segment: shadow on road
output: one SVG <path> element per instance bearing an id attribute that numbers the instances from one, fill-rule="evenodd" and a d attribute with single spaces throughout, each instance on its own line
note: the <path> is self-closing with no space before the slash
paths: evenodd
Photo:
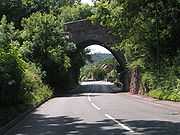
<path id="1" fill-rule="evenodd" d="M 137 127 L 135 128 L 137 132 L 142 133 L 146 135 L 180 135 L 180 123 L 166 121 L 150 120 L 149 121 L 143 120 L 137 120 L 133 121 L 129 121 L 125 123 L 131 127 Z"/>
<path id="2" fill-rule="evenodd" d="M 28 135 L 130 135 L 127 131 L 120 128 L 114 123 L 110 120 L 105 119 L 102 121 L 98 121 L 93 123 L 89 123 L 83 122 L 83 120 L 79 118 L 73 117 L 62 116 L 56 117 L 48 117 L 38 114 L 32 114 L 30 119 L 23 125 L 22 125 L 20 130 L 15 132 L 17 133 L 15 134 Z M 180 133 L 180 123 L 176 123 L 165 121 L 143 121 L 145 120 L 132 121 L 118 120 L 131 127 L 134 131 L 138 131 L 140 133 L 138 134 L 149 135 L 179 135 Z"/>

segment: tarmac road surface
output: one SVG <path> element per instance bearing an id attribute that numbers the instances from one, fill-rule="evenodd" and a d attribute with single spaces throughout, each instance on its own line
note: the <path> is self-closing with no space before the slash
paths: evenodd
<path id="1" fill-rule="evenodd" d="M 171 109 L 165 106 L 158 105 L 151 103 L 148 101 L 142 101 L 135 98 L 131 95 L 127 93 L 115 93 L 114 94 L 115 90 L 119 91 L 112 83 L 100 81 L 96 82 L 90 81 L 92 82 L 83 82 L 79 88 L 77 93 L 71 94 L 65 95 L 67 96 L 57 97 L 52 99 L 42 105 L 33 112 L 27 116 L 24 120 L 20 122 L 14 127 L 8 131 L 6 135 L 142 135 L 180 135 L 180 110 Z"/>

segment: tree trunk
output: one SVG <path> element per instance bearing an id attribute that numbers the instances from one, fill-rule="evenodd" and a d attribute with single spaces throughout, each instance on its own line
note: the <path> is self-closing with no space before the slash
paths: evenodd
<path id="1" fill-rule="evenodd" d="M 129 89 L 130 93 L 134 94 L 138 94 L 139 93 L 140 85 L 140 71 L 139 67 L 136 67 L 133 71 L 132 69 L 131 76 L 131 80 Z"/>

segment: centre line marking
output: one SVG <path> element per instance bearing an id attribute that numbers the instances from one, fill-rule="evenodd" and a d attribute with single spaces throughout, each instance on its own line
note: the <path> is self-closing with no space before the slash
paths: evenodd
<path id="1" fill-rule="evenodd" d="M 91 103 L 92 106 L 98 110 L 101 110 L 101 108 L 100 108 L 93 103 Z"/>
<path id="2" fill-rule="evenodd" d="M 108 114 L 105 114 L 106 117 L 112 120 L 117 124 L 126 130 L 132 133 L 134 133 L 134 131 L 127 126 L 121 123 L 114 118 Z"/>
<path id="3" fill-rule="evenodd" d="M 91 102 L 92 101 L 90 97 L 90 92 L 88 95 L 88 101 Z"/>

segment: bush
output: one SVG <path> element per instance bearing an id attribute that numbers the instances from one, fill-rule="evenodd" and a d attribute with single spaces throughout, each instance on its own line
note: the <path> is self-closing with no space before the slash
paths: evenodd
<path id="1" fill-rule="evenodd" d="M 20 46 L 20 45 L 16 39 L 18 36 L 18 31 L 15 30 L 13 24 L 11 23 L 12 24 L 7 23 L 6 19 L 7 18 L 3 17 L 0 23 L 0 104 L 4 106 L 8 106 L 22 104 L 30 104 L 30 105 L 39 103 L 41 102 L 52 95 L 52 91 L 50 90 L 48 86 L 44 85 L 42 81 L 42 74 L 40 69 L 35 66 L 36 65 L 26 61 L 22 53 L 23 47 L 24 46 Z"/>
<path id="2" fill-rule="evenodd" d="M 104 0 L 106 1 L 98 1 L 95 5 L 95 14 L 90 18 L 94 22 L 99 23 L 111 29 L 118 37 L 119 35 L 120 42 L 112 47 L 122 51 L 127 59 L 127 66 L 131 68 L 138 66 L 141 68 L 142 81 L 148 88 L 153 91 L 149 94 L 158 97 L 162 95 L 163 99 L 177 99 L 177 92 L 176 88 L 178 84 L 177 81 L 180 77 L 179 70 L 180 72 L 180 52 L 179 43 L 180 45 L 179 35 L 178 31 L 180 27 L 178 9 L 180 9 L 180 5 L 178 1 L 168 2 L 161 0 L 156 3 L 153 1 L 147 1 L 145 4 L 144 1 L 132 1 L 116 0 L 110 1 Z M 165 14 L 163 13 L 168 10 L 169 10 L 169 14 Z M 155 17 L 158 11 L 158 19 Z M 171 11 L 172 8 L 176 10 Z M 156 7 L 158 4 L 158 10 Z"/>
<path id="3" fill-rule="evenodd" d="M 22 75 L 21 88 L 21 93 L 17 94 L 19 95 L 19 99 L 26 104 L 31 104 L 31 105 L 40 103 L 52 96 L 52 91 L 47 85 L 43 84 L 42 79 L 42 75 L 41 71 L 35 64 L 31 63 L 25 63 L 26 65 L 26 67 Z"/>
<path id="4" fill-rule="evenodd" d="M 30 104 L 30 105 L 39 103 L 52 96 L 52 90 L 47 86 L 43 84 L 40 69 L 35 66 L 35 64 L 31 64 L 26 62 L 20 58 L 16 56 L 16 54 L 11 52 L 7 53 L 6 53 L 1 50 L 0 55 L 0 104 L 4 105 L 23 104 Z"/>
<path id="5" fill-rule="evenodd" d="M 24 28 L 21 33 L 22 33 L 21 36 L 25 44 L 29 46 L 25 54 L 30 61 L 38 64 L 41 66 L 42 70 L 46 72 L 46 77 L 44 78 L 44 82 L 48 83 L 50 86 L 58 90 L 63 93 L 62 89 L 67 89 L 73 87 L 73 84 L 70 82 L 76 82 L 78 81 L 73 81 L 77 78 L 73 78 L 70 70 L 71 68 L 72 60 L 73 58 L 68 54 L 71 54 L 72 50 L 76 49 L 75 44 L 68 42 L 64 34 L 63 35 L 63 30 L 61 22 L 59 21 L 57 17 L 52 14 L 34 13 L 36 14 L 32 14 L 29 18 L 23 20 L 23 24 Z M 78 64 L 81 61 L 77 61 Z"/>
<path id="6" fill-rule="evenodd" d="M 12 55 L 14 54 L 7 53 L 1 50 L 0 53 L 0 103 L 5 105 L 9 104 L 13 104 L 17 103 L 18 99 L 17 99 L 19 91 L 20 91 L 21 82 L 22 78 L 22 71 L 19 66 L 16 60 L 16 56 Z"/>
<path id="7" fill-rule="evenodd" d="M 94 79 L 98 81 L 106 79 L 105 78 L 106 74 L 104 70 L 98 67 L 94 67 L 93 75 Z"/>
<path id="8" fill-rule="evenodd" d="M 159 89 L 155 90 L 151 90 L 148 94 L 150 96 L 154 98 L 156 98 L 162 100 L 178 101 L 180 101 L 180 91 L 175 90 L 171 91 Z"/>
<path id="9" fill-rule="evenodd" d="M 81 73 L 80 78 L 82 81 L 85 80 L 92 79 L 92 78 L 96 80 L 102 80 L 107 79 L 109 81 L 113 82 L 118 79 L 117 67 L 118 67 L 117 65 L 117 61 L 115 61 L 115 60 L 111 58 L 106 58 L 108 59 L 105 59 L 99 62 L 90 64 L 87 65 L 82 68 L 81 69 Z M 114 66 L 115 64 L 116 66 Z"/>
<path id="10" fill-rule="evenodd" d="M 114 69 L 109 73 L 107 75 L 107 80 L 113 82 L 117 80 L 118 78 L 118 74 L 116 70 Z"/>

